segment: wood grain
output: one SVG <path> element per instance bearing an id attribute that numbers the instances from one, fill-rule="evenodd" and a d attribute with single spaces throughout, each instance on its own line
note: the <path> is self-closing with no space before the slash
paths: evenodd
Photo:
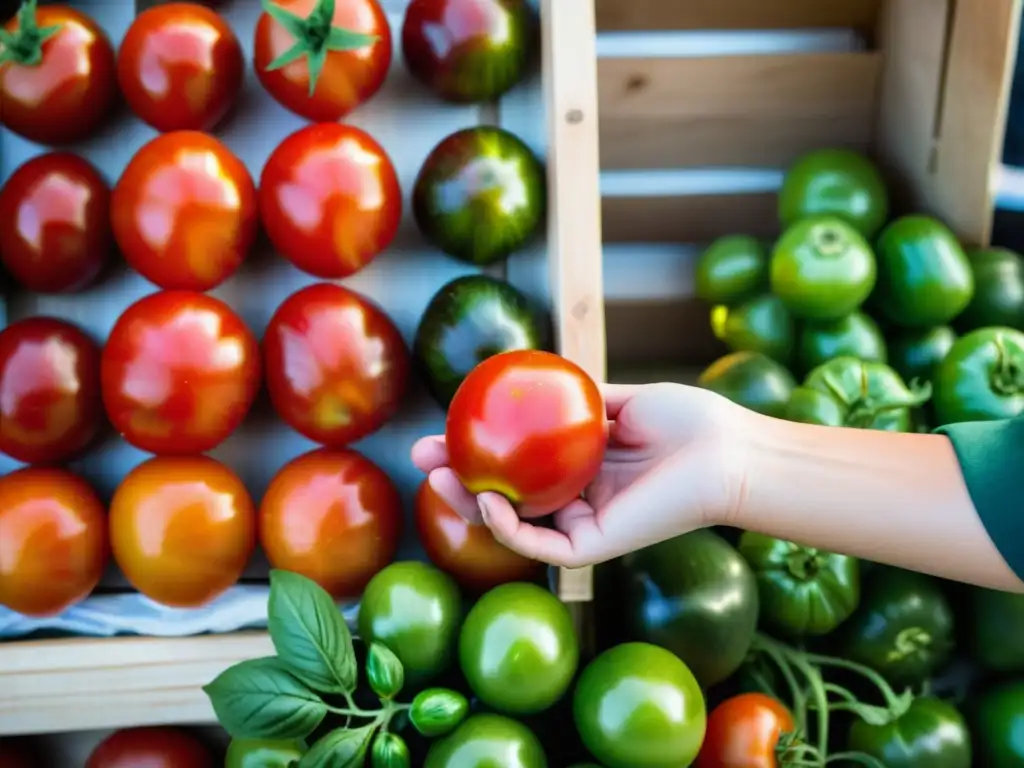
<path id="1" fill-rule="evenodd" d="M 855 28 L 869 30 L 873 28 L 883 0 L 595 0 L 597 12 L 597 25 L 600 30 L 724 29 Z"/>
<path id="2" fill-rule="evenodd" d="M 602 228 L 605 242 L 701 243 L 710 241 L 722 235 L 742 233 L 760 237 L 774 237 L 778 234 L 777 211 L 777 197 L 775 193 L 737 194 L 723 194 L 670 197 L 606 197 L 602 199 Z"/>

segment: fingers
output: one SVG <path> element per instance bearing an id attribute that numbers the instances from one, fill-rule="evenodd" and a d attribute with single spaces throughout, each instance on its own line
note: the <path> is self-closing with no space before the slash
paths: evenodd
<path id="1" fill-rule="evenodd" d="M 412 463 L 421 471 L 429 474 L 434 470 L 448 465 L 448 455 L 444 436 L 436 435 L 422 438 L 413 445 L 411 452 Z"/>
<path id="2" fill-rule="evenodd" d="M 471 523 L 479 524 L 483 522 L 479 506 L 476 497 L 465 488 L 452 469 L 446 467 L 442 467 L 429 472 L 428 481 L 432 489 L 458 514 Z"/>
<path id="3" fill-rule="evenodd" d="M 614 421 L 617 417 L 619 412 L 630 398 L 634 396 L 639 387 L 635 385 L 606 384 L 599 385 L 606 406 L 607 418 Z"/>
<path id="4" fill-rule="evenodd" d="M 486 493 L 480 495 L 479 500 L 484 522 L 491 531 L 497 541 L 512 550 L 526 557 L 557 566 L 574 568 L 587 564 L 567 531 L 539 527 L 521 519 L 508 500 L 498 494 Z M 573 528 L 578 534 L 581 526 L 585 526 L 584 519 L 588 516 L 593 520 L 593 512 L 583 501 L 574 503 L 557 514 L 573 522 Z"/>

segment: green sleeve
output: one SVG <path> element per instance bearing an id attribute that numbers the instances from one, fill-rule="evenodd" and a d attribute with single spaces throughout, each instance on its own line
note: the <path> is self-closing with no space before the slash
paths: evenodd
<path id="1" fill-rule="evenodd" d="M 1011 569 L 1024 581 L 1024 416 L 1008 420 L 958 423 L 939 428 L 936 432 L 947 436 L 951 441 L 958 458 L 973 503 L 991 539 Z"/>

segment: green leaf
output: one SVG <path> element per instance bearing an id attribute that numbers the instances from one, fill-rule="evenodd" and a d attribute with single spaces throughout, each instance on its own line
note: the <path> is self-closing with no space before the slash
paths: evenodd
<path id="1" fill-rule="evenodd" d="M 307 28 L 311 30 L 314 34 L 330 28 L 332 24 L 335 11 L 335 0 L 319 0 L 307 18 Z"/>
<path id="2" fill-rule="evenodd" d="M 403 738 L 397 734 L 382 732 L 375 737 L 371 751 L 371 768 L 411 768 L 411 756 L 407 745 Z"/>
<path id="3" fill-rule="evenodd" d="M 357 50 L 375 43 L 380 39 L 378 35 L 367 34 L 353 31 L 337 27 L 332 27 L 328 34 L 326 42 L 326 47 L 333 51 Z"/>
<path id="4" fill-rule="evenodd" d="M 307 64 L 309 75 L 309 96 L 312 97 L 315 93 L 317 84 L 325 63 L 328 51 L 323 46 L 308 53 Z"/>
<path id="5" fill-rule="evenodd" d="M 293 13 L 278 5 L 270 0 L 262 0 L 261 4 L 263 9 L 269 16 L 280 24 L 294 37 L 298 40 L 306 40 L 308 25 L 307 20 Z"/>
<path id="6" fill-rule="evenodd" d="M 269 71 L 273 71 L 279 69 L 303 58 L 308 53 L 308 47 L 305 42 L 299 40 L 291 47 L 269 63 L 264 70 Z"/>
<path id="7" fill-rule="evenodd" d="M 376 728 L 375 724 L 355 729 L 337 729 L 329 733 L 316 742 L 307 754 L 303 756 L 297 768 L 363 768 L 370 740 Z"/>
<path id="8" fill-rule="evenodd" d="M 318 727 L 326 715 L 327 707 L 321 698 L 283 668 L 277 659 L 271 657 L 244 661 L 228 668 L 203 689 L 211 701 L 218 721 L 233 738 L 268 739 L 304 739 Z"/>
<path id="9" fill-rule="evenodd" d="M 357 684 L 358 670 L 350 631 L 334 601 L 324 589 L 306 577 L 286 571 L 274 570 L 270 573 L 270 594 L 268 606 L 268 629 L 280 661 L 293 675 L 316 691 L 345 694 L 353 692 Z"/>
<path id="10" fill-rule="evenodd" d="M 381 699 L 392 699 L 400 692 L 404 684 L 404 669 L 400 659 L 388 648 L 379 642 L 373 641 L 370 645 L 367 658 L 366 667 L 367 676 L 370 687 Z"/>

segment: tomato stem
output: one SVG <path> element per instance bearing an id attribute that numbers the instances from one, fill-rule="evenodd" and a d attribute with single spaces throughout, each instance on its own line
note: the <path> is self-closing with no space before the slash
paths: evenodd
<path id="1" fill-rule="evenodd" d="M 1007 349 L 1002 334 L 996 334 L 994 338 L 997 354 L 996 365 L 990 375 L 990 384 L 994 392 L 1003 396 L 1014 396 L 1024 392 L 1024 363 L 1020 360 L 1015 358 Z"/>
<path id="2" fill-rule="evenodd" d="M 820 223 L 811 230 L 810 238 L 819 254 L 826 257 L 834 257 L 842 255 L 846 251 L 848 243 L 842 232 L 831 224 Z"/>
<path id="3" fill-rule="evenodd" d="M 787 569 L 794 578 L 801 580 L 811 580 L 818 574 L 825 560 L 816 549 L 805 547 L 798 547 L 787 559 Z"/>
<path id="4" fill-rule="evenodd" d="M 18 29 L 13 33 L 0 29 L 0 63 L 13 63 L 23 66 L 38 66 L 42 61 L 42 44 L 60 31 L 60 25 L 39 28 L 37 21 L 37 0 L 25 0 L 20 7 L 18 13 Z"/>

